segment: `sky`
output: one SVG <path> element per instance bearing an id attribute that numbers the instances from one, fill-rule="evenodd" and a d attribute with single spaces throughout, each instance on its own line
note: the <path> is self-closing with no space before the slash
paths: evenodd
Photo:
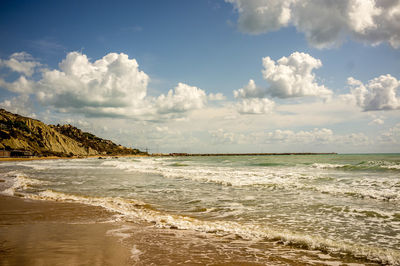
<path id="1" fill-rule="evenodd" d="M 282 152 L 391 153 L 400 151 L 400 0 L 212 0 L 189 1 L 185 0 L 109 1 L 13 1 L 1 0 L 0 8 L 0 108 L 53 124 L 70 124 L 122 145 L 148 150 L 152 153 L 165 152 L 212 153 Z"/>

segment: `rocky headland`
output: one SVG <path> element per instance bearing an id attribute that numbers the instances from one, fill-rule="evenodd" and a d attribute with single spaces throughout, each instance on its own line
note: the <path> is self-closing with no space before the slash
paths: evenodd
<path id="1" fill-rule="evenodd" d="M 84 156 L 107 155 L 117 156 L 118 155 L 145 155 L 146 153 L 137 149 L 133 149 L 118 145 L 109 140 L 102 139 L 90 133 L 81 130 L 71 125 L 48 125 L 38 120 L 12 113 L 0 108 L 0 150 L 7 151 L 14 151 L 16 150 L 23 151 L 36 156 L 57 156 L 61 157 Z"/>

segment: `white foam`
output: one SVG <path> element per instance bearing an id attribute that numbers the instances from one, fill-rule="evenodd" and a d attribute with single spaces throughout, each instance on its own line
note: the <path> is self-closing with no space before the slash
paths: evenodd
<path id="1" fill-rule="evenodd" d="M 314 168 L 323 169 L 340 168 L 345 166 L 347 165 L 341 164 L 337 164 L 321 163 L 315 163 L 311 165 Z"/>
<path id="2" fill-rule="evenodd" d="M 131 259 L 136 260 L 134 261 L 139 261 L 140 259 L 140 255 L 144 253 L 142 251 L 138 249 L 136 245 L 133 245 L 132 249 L 131 250 Z"/>
<path id="3" fill-rule="evenodd" d="M 36 170 L 46 170 L 50 168 L 50 167 L 43 164 L 39 164 L 27 163 L 19 163 L 18 165 L 26 167 L 29 167 Z"/>
<path id="4" fill-rule="evenodd" d="M 132 230 L 133 227 L 132 226 L 124 225 L 121 227 L 116 229 L 112 229 L 107 231 L 106 234 L 109 235 L 115 236 L 119 238 L 121 242 L 122 242 L 126 239 L 132 236 L 132 234 L 131 233 L 127 233 L 127 231 Z"/>
<path id="5" fill-rule="evenodd" d="M 386 166 L 381 166 L 388 169 L 396 169 L 400 170 L 400 165 L 384 165 Z"/>
<path id="6" fill-rule="evenodd" d="M 400 184 L 398 179 L 382 177 L 375 179 L 359 177 L 355 179 L 333 181 L 328 184 L 308 181 L 327 179 L 332 179 L 329 174 L 320 169 L 342 167 L 346 165 L 336 164 L 313 164 L 311 168 L 300 167 L 282 168 L 236 167 L 217 167 L 193 166 L 181 168 L 171 167 L 168 161 L 149 159 L 143 159 L 139 162 L 123 161 L 116 160 L 103 162 L 103 165 L 117 168 L 122 170 L 161 175 L 163 177 L 176 179 L 183 178 L 201 182 L 208 182 L 215 183 L 227 186 L 235 186 L 239 187 L 248 186 L 265 186 L 275 188 L 291 190 L 295 189 L 310 190 L 336 195 L 340 195 L 388 201 L 396 201 L 400 200 Z"/>
<path id="7" fill-rule="evenodd" d="M 41 181 L 36 179 L 29 178 L 25 175 L 21 173 L 15 173 L 13 179 L 11 180 L 12 184 L 11 186 L 1 192 L 2 194 L 7 195 L 14 196 L 16 192 L 20 191 L 24 191 L 31 187 L 34 185 L 44 184 L 42 183 L 45 183 Z"/>

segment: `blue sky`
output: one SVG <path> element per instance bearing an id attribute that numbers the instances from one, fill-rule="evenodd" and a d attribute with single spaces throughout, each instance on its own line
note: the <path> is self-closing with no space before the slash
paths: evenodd
<path id="1" fill-rule="evenodd" d="M 333 4 L 328 1 L 305 0 L 296 2 L 291 0 L 278 1 L 274 0 L 182 1 L 1 1 L 0 9 L 0 105 L 8 110 L 35 117 L 48 123 L 70 123 L 122 144 L 137 147 L 150 147 L 155 152 L 243 152 L 326 151 L 349 152 L 400 152 L 400 101 L 398 95 L 400 68 L 400 1 L 348 0 Z M 119 63 L 119 69 L 108 66 L 106 70 L 100 70 L 99 64 L 108 64 L 109 60 Z M 273 64 L 262 65 L 267 56 Z M 287 63 L 277 63 L 283 56 L 287 58 Z M 78 69 L 86 75 L 76 74 L 73 69 Z M 19 81 L 21 77 L 27 81 L 23 84 Z M 350 77 L 357 82 L 349 83 Z"/>

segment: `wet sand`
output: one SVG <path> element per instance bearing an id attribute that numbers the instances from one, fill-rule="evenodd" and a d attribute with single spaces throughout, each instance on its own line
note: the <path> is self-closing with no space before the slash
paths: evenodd
<path id="1" fill-rule="evenodd" d="M 114 229 L 115 225 L 105 222 L 111 218 L 112 214 L 100 208 L 76 204 L 53 202 L 35 201 L 5 196 L 0 196 L 0 265 L 132 265 L 131 254 L 129 248 L 123 245 L 117 237 L 107 234 L 108 230 Z"/>

